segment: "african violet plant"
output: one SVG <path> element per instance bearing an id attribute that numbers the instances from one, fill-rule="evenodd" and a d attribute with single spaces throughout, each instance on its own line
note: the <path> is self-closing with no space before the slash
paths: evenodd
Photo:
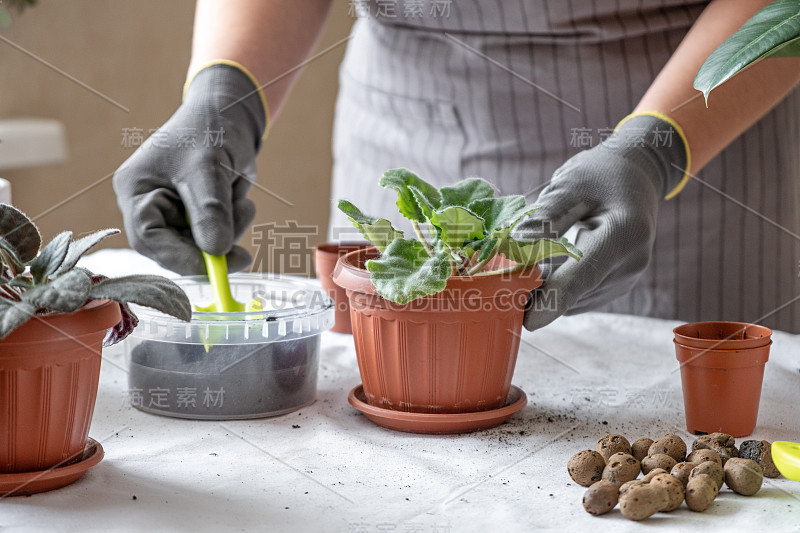
<path id="1" fill-rule="evenodd" d="M 392 169 L 384 173 L 379 182 L 381 186 L 394 190 L 398 193 L 397 208 L 411 223 L 417 238 L 408 239 L 387 219 L 366 215 L 348 200 L 339 200 L 338 206 L 365 238 L 381 252 L 380 257 L 366 262 L 372 283 L 382 297 L 401 304 L 443 291 L 450 276 L 484 276 L 519 271 L 546 258 L 566 255 L 579 260 L 583 254 L 565 239 L 540 239 L 529 242 L 519 241 L 511 237 L 512 230 L 519 221 L 536 210 L 536 206 L 528 206 L 523 195 L 496 197 L 493 187 L 481 178 L 469 178 L 439 189 L 405 169 Z M 499 269 L 485 271 L 486 266 L 499 253 L 517 264 Z"/>
<path id="2" fill-rule="evenodd" d="M 123 340 L 137 326 L 138 320 L 128 306 L 128 302 L 154 308 L 186 321 L 191 320 L 191 306 L 185 293 L 172 281 L 156 275 L 135 275 L 113 278 L 93 274 L 84 268 L 76 266 L 79 259 L 91 248 L 107 237 L 119 233 L 117 229 L 102 230 L 73 241 L 71 232 L 66 231 L 59 234 L 43 247 L 39 230 L 25 214 L 10 205 L 0 203 L 0 339 L 4 337 L 33 317 L 53 312 L 71 313 L 78 310 L 91 300 L 108 299 L 119 303 L 123 319 L 114 327 L 109 329 L 103 342 L 104 347 Z"/>

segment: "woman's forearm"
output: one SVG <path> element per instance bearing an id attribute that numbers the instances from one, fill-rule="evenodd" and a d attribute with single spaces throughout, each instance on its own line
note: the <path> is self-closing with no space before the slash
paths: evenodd
<path id="1" fill-rule="evenodd" d="M 272 120 L 277 116 L 300 69 L 286 74 L 306 59 L 313 48 L 323 27 L 333 0 L 198 0 L 196 8 L 191 62 L 189 68 L 189 76 L 205 64 L 218 59 L 233 60 L 245 66 L 255 77 L 263 87 Z"/>
<path id="2" fill-rule="evenodd" d="M 696 173 L 744 131 L 776 105 L 800 80 L 800 58 L 778 58 L 761 61 L 714 90 L 706 107 L 702 94 L 693 88 L 693 80 L 699 68 L 711 52 L 770 0 L 717 0 L 712 2 L 698 19 L 637 106 L 635 111 L 654 110 L 670 116 L 683 128 L 690 146 L 692 161 L 690 172 Z"/>

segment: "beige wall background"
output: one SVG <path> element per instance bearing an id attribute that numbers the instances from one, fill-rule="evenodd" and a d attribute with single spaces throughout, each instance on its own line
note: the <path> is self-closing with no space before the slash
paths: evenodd
<path id="1" fill-rule="evenodd" d="M 28 51 L 28 55 L 0 39 L 0 118 L 37 117 L 58 119 L 65 124 L 69 154 L 68 163 L 36 168 L 0 171 L 12 184 L 14 204 L 34 219 L 46 239 L 68 228 L 77 235 L 103 227 L 123 227 L 111 184 L 111 174 L 134 150 L 123 146 L 123 129 L 142 128 L 145 133 L 160 126 L 179 105 L 190 54 L 194 2 L 190 0 L 70 0 L 39 0 L 38 5 L 18 16 L 11 28 L 0 30 L 0 35 Z M 310 246 L 324 240 L 329 210 L 331 159 L 331 133 L 337 85 L 337 71 L 344 52 L 343 44 L 308 65 L 278 121 L 274 124 L 258 158 L 258 183 L 291 203 L 290 207 L 258 187 L 251 190 L 250 197 L 258 204 L 255 225 L 274 223 L 279 228 L 295 222 L 320 229 L 307 238 Z M 336 2 L 317 50 L 323 50 L 347 36 L 351 23 L 346 2 Z M 129 109 L 128 113 L 74 82 L 71 76 Z M 263 249 L 256 261 L 264 270 L 281 269 L 281 261 L 265 261 Z M 256 256 L 258 235 L 246 235 L 242 241 Z M 107 241 L 107 247 L 127 247 L 126 237 L 120 236 Z M 69 74 L 61 75 L 45 64 L 51 64 Z"/>

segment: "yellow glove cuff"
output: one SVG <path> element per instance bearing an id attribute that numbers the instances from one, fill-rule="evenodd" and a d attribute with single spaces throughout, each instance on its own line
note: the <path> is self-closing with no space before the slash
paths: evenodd
<path id="1" fill-rule="evenodd" d="M 622 119 L 616 126 L 614 131 L 617 131 L 621 125 L 630 119 L 637 116 L 651 116 L 662 120 L 668 123 L 675 129 L 684 145 L 686 158 L 686 163 L 683 176 L 677 185 L 666 195 L 665 199 L 668 200 L 679 194 L 689 180 L 690 176 L 691 162 L 691 153 L 688 141 L 684 132 L 680 125 L 672 118 L 658 111 L 639 111 L 631 114 Z"/>
<path id="2" fill-rule="evenodd" d="M 187 78 L 183 88 L 183 94 L 184 96 L 190 84 L 199 72 L 206 68 L 217 64 L 221 64 L 233 67 L 238 69 L 247 76 L 256 88 L 264 110 L 266 123 L 264 134 L 265 137 L 271 124 L 269 107 L 264 93 L 258 81 L 252 73 L 245 67 L 241 64 L 235 61 L 226 59 L 217 59 L 209 62 L 203 65 Z"/>

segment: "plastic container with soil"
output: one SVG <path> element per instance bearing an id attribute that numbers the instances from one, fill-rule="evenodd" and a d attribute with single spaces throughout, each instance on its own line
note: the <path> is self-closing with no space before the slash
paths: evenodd
<path id="1" fill-rule="evenodd" d="M 260 274 L 235 274 L 230 276 L 231 291 L 235 299 L 244 302 L 257 298 L 262 300 L 263 310 L 237 313 L 194 313 L 191 323 L 187 324 L 147 308 L 134 308 L 141 322 L 125 343 L 130 366 L 128 394 L 132 405 L 142 411 L 180 418 L 221 420 L 268 417 L 286 414 L 315 401 L 321 333 L 331 328 L 334 321 L 334 303 L 317 285 L 305 281 Z M 206 277 L 183 277 L 175 280 L 184 290 L 194 304 L 203 305 L 214 299 Z"/>

